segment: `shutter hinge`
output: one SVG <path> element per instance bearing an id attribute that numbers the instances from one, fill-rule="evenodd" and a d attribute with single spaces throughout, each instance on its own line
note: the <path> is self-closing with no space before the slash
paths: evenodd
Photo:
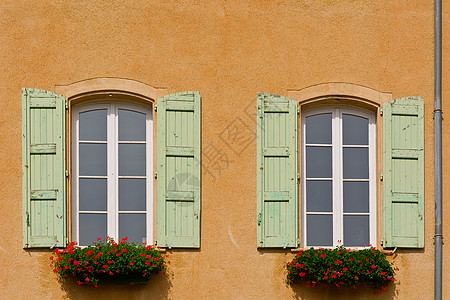
<path id="1" fill-rule="evenodd" d="M 28 228 L 30 225 L 30 221 L 29 214 L 27 211 L 26 215 L 27 213 L 27 220 L 26 220 Z"/>
<path id="2" fill-rule="evenodd" d="M 68 177 L 69 175 L 69 174 L 68 170 L 65 170 L 65 176 Z"/>
<path id="3" fill-rule="evenodd" d="M 297 105 L 297 114 L 300 114 L 300 109 Z"/>
<path id="4" fill-rule="evenodd" d="M 384 244 L 384 240 L 382 238 L 380 242 L 381 246 L 385 245 Z"/>
<path id="5" fill-rule="evenodd" d="M 65 102 L 65 109 L 68 109 L 68 102 Z"/>
<path id="6" fill-rule="evenodd" d="M 69 244 L 69 238 L 67 237 L 65 238 L 66 244 Z"/>
<path id="7" fill-rule="evenodd" d="M 155 179 L 157 179 L 157 171 L 155 171 L 154 176 Z"/>
<path id="8" fill-rule="evenodd" d="M 380 177 L 380 181 L 383 181 L 383 174 L 381 174 Z"/>
<path id="9" fill-rule="evenodd" d="M 154 110 L 157 111 L 157 104 L 154 105 Z"/>
<path id="10" fill-rule="evenodd" d="M 384 109 L 380 108 L 380 113 L 381 117 L 383 114 L 383 110 Z"/>
<path id="11" fill-rule="evenodd" d="M 262 221 L 262 217 L 260 212 L 257 217 L 257 222 L 258 226 L 260 226 Z"/>
<path id="12" fill-rule="evenodd" d="M 300 175 L 301 174 L 297 173 L 297 181 L 300 181 Z"/>

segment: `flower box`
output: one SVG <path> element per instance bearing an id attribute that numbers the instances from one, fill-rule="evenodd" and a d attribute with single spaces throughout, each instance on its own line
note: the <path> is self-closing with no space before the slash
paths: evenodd
<path id="1" fill-rule="evenodd" d="M 386 289 L 389 284 L 394 281 L 394 269 L 391 262 L 386 259 L 386 255 L 373 247 L 361 250 L 354 251 L 341 246 L 334 249 L 316 249 L 312 248 L 305 250 L 301 250 L 292 261 L 286 264 L 287 284 L 291 285 L 304 283 L 307 288 L 318 286 L 329 286 L 358 288 L 364 286 L 371 286 L 378 293 Z"/>
<path id="2" fill-rule="evenodd" d="M 141 284 L 146 284 L 150 276 L 165 270 L 167 266 L 165 260 L 165 256 L 161 253 L 157 247 L 151 246 L 136 245 L 135 243 L 128 243 L 126 237 L 118 243 L 109 238 L 104 242 L 99 238 L 93 246 L 82 247 L 77 247 L 74 241 L 67 248 L 62 250 L 56 249 L 54 255 L 50 257 L 54 267 L 53 271 L 63 279 L 74 277 L 78 284 L 88 284 L 96 286 L 99 284 L 128 284 L 132 285 Z"/>

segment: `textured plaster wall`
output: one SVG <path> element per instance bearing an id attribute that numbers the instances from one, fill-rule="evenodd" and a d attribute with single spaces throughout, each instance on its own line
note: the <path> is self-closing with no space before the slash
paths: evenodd
<path id="1" fill-rule="evenodd" d="M 213 0 L 209 1 L 61 1 L 3 0 L 0 6 L 0 200 L 0 297 L 13 299 L 102 298 L 106 297 L 195 299 L 432 299 L 433 291 L 434 232 L 433 67 L 433 1 L 304 0 L 242 1 Z M 168 276 L 158 276 L 142 287 L 101 287 L 97 289 L 58 282 L 49 265 L 50 250 L 22 250 L 21 170 L 21 87 L 31 87 L 54 91 L 56 86 L 96 77 L 120 77 L 139 81 L 174 92 L 198 90 L 202 97 L 202 145 L 203 149 L 201 246 L 199 250 L 169 250 L 171 263 Z M 257 250 L 256 245 L 256 157 L 255 140 L 256 126 L 253 116 L 257 91 L 286 95 L 288 89 L 299 89 L 325 82 L 345 82 L 363 85 L 379 91 L 392 93 L 393 98 L 419 95 L 425 99 L 425 202 L 425 248 L 417 250 L 398 250 L 393 260 L 400 269 L 395 286 L 377 297 L 371 290 L 354 291 L 331 289 L 290 288 L 284 284 L 283 265 L 295 255 L 288 250 Z M 448 101 L 449 37 L 450 5 L 444 1 L 443 79 L 444 117 L 449 110 Z M 444 152 L 444 203 L 448 203 L 450 176 L 450 130 L 448 121 L 444 119 L 443 148 Z M 233 144 L 228 131 L 230 124 L 241 124 L 246 146 L 227 147 L 226 142 Z M 444 244 L 444 300 L 450 297 L 449 247 Z M 219 169 L 211 162 L 208 147 L 215 147 L 228 158 Z M 444 207 L 444 235 L 450 231 L 449 209 Z"/>

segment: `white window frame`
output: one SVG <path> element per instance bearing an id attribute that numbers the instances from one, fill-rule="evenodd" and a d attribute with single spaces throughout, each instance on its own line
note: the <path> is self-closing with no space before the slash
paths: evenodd
<path id="1" fill-rule="evenodd" d="M 118 208 L 118 178 L 145 178 L 146 180 L 146 221 L 146 241 L 149 245 L 153 243 L 153 145 L 154 141 L 153 136 L 153 126 L 152 103 L 146 105 L 117 99 L 108 99 L 108 101 L 89 101 L 75 105 L 72 111 L 72 178 L 71 182 L 72 188 L 72 239 L 79 243 L 79 213 L 98 213 L 98 211 L 79 211 L 79 190 L 78 184 L 80 176 L 78 171 L 79 169 L 79 161 L 78 157 L 79 149 L 79 114 L 83 112 L 100 109 L 107 109 L 107 176 L 83 176 L 83 178 L 107 178 L 107 235 L 117 241 L 119 238 L 119 213 L 121 213 Z M 146 114 L 146 141 L 127 141 L 123 143 L 146 143 L 146 176 L 118 176 L 118 113 L 119 109 L 130 110 Z M 143 213 L 140 211 L 123 211 L 127 213 Z M 108 159 L 112 157 L 116 159 Z"/>
<path id="2" fill-rule="evenodd" d="M 376 218 L 377 214 L 376 195 L 376 130 L 375 119 L 376 115 L 374 112 L 360 108 L 343 105 L 335 105 L 318 108 L 306 109 L 302 110 L 301 121 L 301 191 L 302 198 L 301 207 L 302 222 L 301 223 L 302 231 L 301 235 L 302 239 L 302 247 L 307 248 L 313 247 L 330 248 L 343 245 L 343 219 L 344 215 L 343 208 L 343 151 L 342 132 L 343 128 L 342 119 L 342 114 L 348 114 L 363 117 L 369 119 L 369 180 L 369 214 L 369 244 L 375 246 L 376 244 Z M 333 210 L 331 214 L 333 215 L 333 245 L 329 247 L 311 245 L 307 245 L 306 182 L 306 117 L 325 113 L 332 113 L 332 153 L 332 176 Z M 364 215 L 364 213 L 344 213 L 347 215 Z M 358 145 L 345 145 L 345 147 L 367 147 Z M 348 247 L 354 249 L 361 249 L 365 247 Z M 333 196 L 338 194 L 338 197 Z M 350 181 L 357 181 L 353 179 Z"/>

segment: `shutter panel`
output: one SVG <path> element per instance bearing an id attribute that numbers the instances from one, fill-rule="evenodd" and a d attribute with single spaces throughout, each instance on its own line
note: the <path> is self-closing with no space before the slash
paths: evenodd
<path id="1" fill-rule="evenodd" d="M 198 248 L 200 244 L 200 183 L 201 173 L 200 156 L 201 120 L 200 97 L 199 92 L 183 92 L 165 96 L 157 100 L 157 237 L 157 244 L 161 247 L 181 247 Z"/>
<path id="2" fill-rule="evenodd" d="M 298 222 L 297 218 L 298 206 L 297 202 L 298 180 L 297 153 L 297 102 L 282 96 L 263 93 L 259 93 L 257 99 L 257 240 L 257 247 L 298 247 Z"/>
<path id="3" fill-rule="evenodd" d="M 40 247 L 66 247 L 65 161 L 65 100 L 63 96 L 51 92 L 35 89 L 22 89 L 22 128 L 23 132 L 22 141 L 23 177 L 23 248 Z"/>
<path id="4" fill-rule="evenodd" d="M 384 247 L 402 247 L 419 248 L 424 247 L 424 104 L 421 97 L 408 97 L 393 100 L 384 104 L 383 114 L 383 223 Z"/>

